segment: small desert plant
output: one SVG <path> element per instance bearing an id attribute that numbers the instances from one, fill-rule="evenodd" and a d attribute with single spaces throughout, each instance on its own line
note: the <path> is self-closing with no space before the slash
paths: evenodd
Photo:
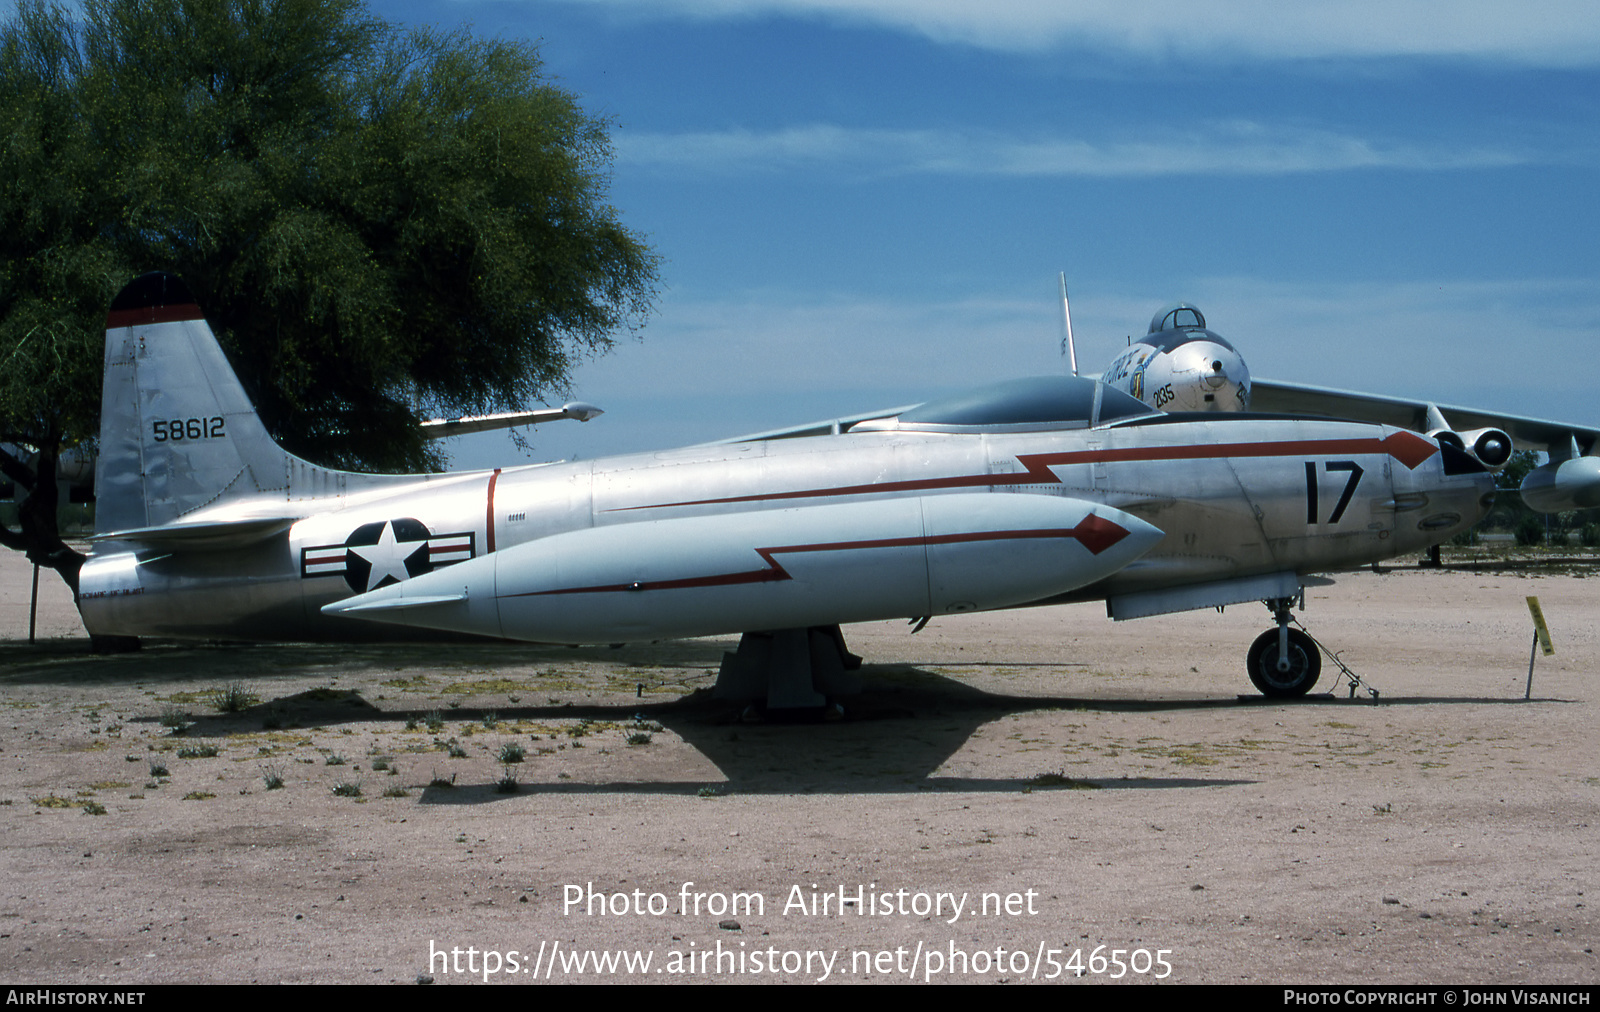
<path id="1" fill-rule="evenodd" d="M 84 802 L 82 808 L 83 814 L 94 815 L 107 815 L 107 809 L 102 805 L 94 801 Z"/>
<path id="2" fill-rule="evenodd" d="M 370 763 L 370 769 L 376 772 L 380 772 L 389 770 L 392 762 L 392 758 L 385 756 L 377 756 L 372 759 Z"/>
<path id="3" fill-rule="evenodd" d="M 157 761 L 149 763 L 149 775 L 152 777 L 168 777 L 170 774 L 168 767 L 162 762 Z"/>
<path id="4" fill-rule="evenodd" d="M 499 722 L 497 713 L 493 710 L 485 713 L 481 719 L 481 723 L 485 729 L 492 730 L 497 726 Z"/>
<path id="5" fill-rule="evenodd" d="M 266 790 L 272 790 L 284 788 L 284 780 L 281 767 L 273 766 L 264 768 L 262 772 L 262 777 Z"/>
<path id="6" fill-rule="evenodd" d="M 1545 538 L 1546 522 L 1542 516 L 1527 516 L 1517 524 L 1514 533 L 1517 544 L 1526 547 L 1540 544 Z"/>
<path id="7" fill-rule="evenodd" d="M 217 745 L 206 743 L 200 743 L 195 745 L 185 746 L 177 750 L 176 754 L 179 759 L 185 759 L 208 758 L 217 756 L 219 752 Z"/>
<path id="8" fill-rule="evenodd" d="M 519 787 L 515 771 L 508 766 L 504 768 L 502 774 L 496 783 L 496 792 L 501 793 L 516 793 Z"/>
<path id="9" fill-rule="evenodd" d="M 325 759 L 325 765 L 330 766 L 338 766 L 345 765 L 347 761 L 343 755 L 338 753 L 331 753 Z"/>
<path id="10" fill-rule="evenodd" d="M 498 754 L 499 761 L 504 764 L 520 763 L 524 761 L 525 751 L 521 745 L 516 743 L 506 743 L 500 747 Z"/>
<path id="11" fill-rule="evenodd" d="M 236 713 L 248 709 L 259 700 L 238 680 L 212 690 L 211 701 L 219 712 Z"/>
<path id="12" fill-rule="evenodd" d="M 168 704 L 163 708 L 159 717 L 159 721 L 163 726 L 176 731 L 190 723 L 189 717 L 186 711 L 173 704 Z"/>
<path id="13" fill-rule="evenodd" d="M 405 787 L 398 785 L 394 785 L 386 788 L 383 792 L 383 797 L 409 797 L 409 792 Z"/>
<path id="14" fill-rule="evenodd" d="M 626 740 L 626 744 L 630 746 L 645 745 L 650 743 L 652 739 L 650 734 L 640 731 L 629 734 Z"/>
<path id="15" fill-rule="evenodd" d="M 431 788 L 453 788 L 455 785 L 455 774 L 452 773 L 448 779 L 439 775 L 436 770 L 431 772 L 431 778 L 428 786 Z"/>
<path id="16" fill-rule="evenodd" d="M 466 750 L 458 744 L 453 742 L 449 745 L 447 753 L 450 758 L 466 758 L 467 754 Z"/>
<path id="17" fill-rule="evenodd" d="M 361 785 L 359 781 L 341 781 L 333 787 L 332 792 L 334 795 L 344 797 L 360 797 L 362 793 Z"/>
<path id="18" fill-rule="evenodd" d="M 424 715 L 423 721 L 430 732 L 436 733 L 444 729 L 445 721 L 441 711 L 436 709 L 430 711 Z"/>

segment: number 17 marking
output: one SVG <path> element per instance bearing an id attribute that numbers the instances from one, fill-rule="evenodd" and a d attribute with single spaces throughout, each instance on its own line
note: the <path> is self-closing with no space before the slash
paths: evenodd
<path id="1" fill-rule="evenodd" d="M 1327 461 L 1323 463 L 1323 470 L 1330 473 L 1337 472 L 1348 472 L 1350 476 L 1334 508 L 1326 521 L 1329 525 L 1338 523 L 1346 509 L 1364 473 L 1362 468 L 1355 461 Z M 1307 485 L 1307 524 L 1318 525 L 1318 495 L 1317 464 L 1313 461 L 1305 461 Z"/>

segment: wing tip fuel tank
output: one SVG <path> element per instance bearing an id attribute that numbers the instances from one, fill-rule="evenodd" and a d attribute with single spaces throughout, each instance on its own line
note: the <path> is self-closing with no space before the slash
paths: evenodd
<path id="1" fill-rule="evenodd" d="M 1142 520 L 1107 506 L 1059 496 L 1028 494 L 964 493 L 756 511 L 592 527 L 540 539 L 323 607 L 324 613 L 373 621 L 542 642 L 598 642 L 706 635 L 986 610 L 1026 604 L 1102 580 L 1150 550 L 1163 532 Z"/>

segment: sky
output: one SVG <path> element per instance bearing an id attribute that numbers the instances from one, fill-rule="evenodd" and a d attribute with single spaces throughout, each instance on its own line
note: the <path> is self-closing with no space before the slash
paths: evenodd
<path id="1" fill-rule="evenodd" d="M 375 0 L 374 13 L 393 21 L 537 41 L 550 77 L 613 126 L 610 202 L 662 258 L 660 299 L 643 329 L 577 370 L 570 396 L 607 410 L 597 421 L 541 426 L 521 449 L 500 433 L 450 443 L 453 467 L 473 467 L 663 448 L 924 400 L 968 386 L 1063 370 L 1057 272 L 1067 275 L 1081 368 L 1096 373 L 1169 302 L 1190 301 L 1241 351 L 1253 375 L 1599 425 L 1600 321 L 1600 23 L 1590 0 L 1216 2 L 1212 0 L 607 0 Z"/>

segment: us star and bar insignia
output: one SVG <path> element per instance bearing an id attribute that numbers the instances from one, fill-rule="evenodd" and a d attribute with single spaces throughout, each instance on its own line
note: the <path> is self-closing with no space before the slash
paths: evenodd
<path id="1" fill-rule="evenodd" d="M 301 576 L 305 578 L 325 576 L 343 576 L 353 592 L 362 593 L 418 576 L 441 567 L 473 558 L 476 553 L 476 534 L 472 531 L 434 535 L 417 519 L 402 518 L 365 524 L 355 528 L 342 544 L 306 547 L 301 551 Z"/>

